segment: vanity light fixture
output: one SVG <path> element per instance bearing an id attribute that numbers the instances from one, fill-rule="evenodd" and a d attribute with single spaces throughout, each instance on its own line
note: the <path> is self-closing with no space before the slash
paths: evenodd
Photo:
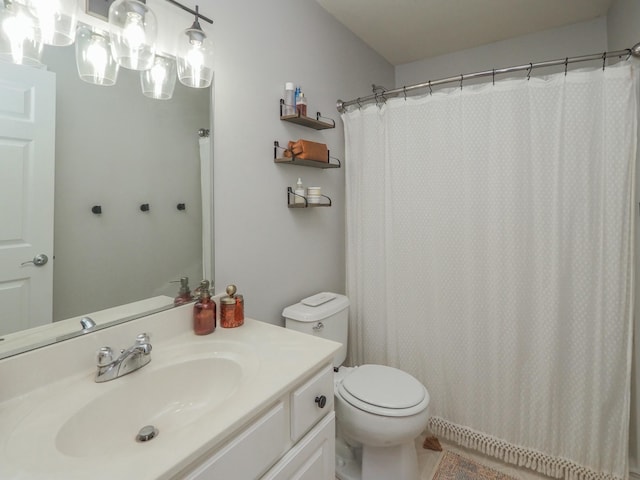
<path id="1" fill-rule="evenodd" d="M 155 54 L 155 44 L 157 32 L 157 21 L 154 13 L 146 4 L 146 0 L 116 0 L 109 8 L 109 26 L 111 37 L 112 54 L 118 63 L 125 68 L 142 71 L 150 69 L 153 65 Z"/>
<path id="2" fill-rule="evenodd" d="M 178 77 L 181 83 L 189 87 L 198 88 L 205 88 L 210 86 L 213 78 L 213 63 L 214 57 L 213 44 L 201 27 L 199 21 L 199 7 L 196 6 L 194 23 L 188 28 L 179 34 L 177 52 L 177 65 Z"/>
<path id="3" fill-rule="evenodd" d="M 38 19 L 42 40 L 44 44 L 55 46 L 64 46 L 71 45 L 75 40 L 77 20 L 77 13 L 79 6 L 79 0 L 14 0 L 27 6 L 33 14 Z"/>
<path id="4" fill-rule="evenodd" d="M 38 27 L 38 21 L 27 6 L 11 0 L 0 0 L 0 61 L 31 66 L 40 66 L 43 46 L 40 29 Z"/>
<path id="5" fill-rule="evenodd" d="M 119 69 L 119 65 L 115 60 L 111 54 L 111 50 L 109 34 L 105 32 L 85 26 L 81 26 L 77 29 L 75 50 L 77 70 L 80 77 L 83 81 L 93 84 L 103 86 L 113 86 L 116 82 Z"/>
<path id="6" fill-rule="evenodd" d="M 141 87 L 144 95 L 150 98 L 163 100 L 167 100 L 172 98 L 176 83 L 176 63 L 173 58 L 157 55 L 156 54 L 153 66 L 148 70 L 140 72 Z"/>

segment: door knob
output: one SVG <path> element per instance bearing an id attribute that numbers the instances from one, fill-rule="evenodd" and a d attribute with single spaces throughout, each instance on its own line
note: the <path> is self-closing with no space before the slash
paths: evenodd
<path id="1" fill-rule="evenodd" d="M 26 262 L 22 262 L 21 265 L 22 266 L 33 263 L 36 266 L 41 266 L 45 265 L 48 261 L 48 256 L 45 254 L 38 254 L 31 260 Z"/>

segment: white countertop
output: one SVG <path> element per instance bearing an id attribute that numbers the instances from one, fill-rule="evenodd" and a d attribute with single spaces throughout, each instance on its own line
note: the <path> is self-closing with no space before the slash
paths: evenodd
<path id="1" fill-rule="evenodd" d="M 52 480 L 133 478 L 140 479 L 168 479 L 230 436 L 294 385 L 329 361 L 340 344 L 250 319 L 241 327 L 233 329 L 218 328 L 209 336 L 195 336 L 191 330 L 191 305 L 186 305 L 0 361 L 0 476 L 3 480 L 43 479 Z M 86 431 L 87 452 L 74 456 L 62 452 L 56 437 L 74 414 L 81 410 L 101 416 L 99 398 L 106 397 L 113 389 L 126 388 L 167 362 L 180 362 L 180 358 L 175 357 L 176 348 L 207 352 L 211 348 L 227 349 L 226 344 L 246 365 L 246 373 L 232 395 L 190 423 L 172 429 L 157 425 L 160 430 L 158 437 L 145 444 L 125 439 L 98 453 L 90 450 L 92 439 L 100 435 L 99 431 Z M 136 335 L 145 331 L 152 334 L 152 360 L 150 364 L 126 376 L 104 383 L 94 383 L 95 352 L 99 347 L 109 345 L 115 350 L 132 345 Z M 132 437 L 142 425 L 131 425 Z M 130 398 L 133 404 L 140 399 Z"/>

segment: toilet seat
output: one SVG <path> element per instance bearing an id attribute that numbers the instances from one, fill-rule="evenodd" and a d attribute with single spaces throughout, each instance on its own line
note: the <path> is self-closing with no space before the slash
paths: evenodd
<path id="1" fill-rule="evenodd" d="M 363 365 L 347 375 L 338 387 L 338 392 L 343 399 L 356 408 L 376 415 L 400 417 L 413 415 L 422 411 L 426 408 L 429 402 L 429 396 L 424 386 L 412 376 L 405 372 L 391 367 L 380 365 Z"/>

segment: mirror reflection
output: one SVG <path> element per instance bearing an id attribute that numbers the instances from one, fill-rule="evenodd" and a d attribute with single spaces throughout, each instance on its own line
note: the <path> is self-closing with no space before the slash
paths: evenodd
<path id="1" fill-rule="evenodd" d="M 55 76 L 55 121 L 43 127 L 55 133 L 55 161 L 53 227 L 53 252 L 45 265 L 27 264 L 20 267 L 24 277 L 37 269 L 53 269 L 52 301 L 48 300 L 45 290 L 23 288 L 17 296 L 21 306 L 51 304 L 40 319 L 28 318 L 16 326 L 15 312 L 23 307 L 8 304 L 16 299 L 16 279 L 0 278 L 0 337 L 9 339 L 23 329 L 90 314 L 112 307 L 139 302 L 131 308 L 118 307 L 120 316 L 133 316 L 140 309 L 155 310 L 171 304 L 181 284 L 172 282 L 188 275 L 193 289 L 202 277 L 201 147 L 203 157 L 210 161 L 208 142 L 202 145 L 198 130 L 210 128 L 210 89 L 187 88 L 177 83 L 172 100 L 155 100 L 145 97 L 141 91 L 139 72 L 121 69 L 115 87 L 99 87 L 80 81 L 76 70 L 74 46 L 60 48 L 45 47 L 43 61 Z M 0 233 L 6 233 L 15 217 L 6 210 L 24 203 L 17 201 L 0 207 Z M 6 340 L 0 343 L 0 354 L 11 349 Z M 24 176 L 40 174 L 24 168 Z M 8 68 L 24 70 L 30 67 L 9 65 Z M 73 329 L 82 329 L 76 318 Z M 49 340 L 60 336 L 57 331 Z M 6 191 L 20 192 L 15 187 Z"/>

